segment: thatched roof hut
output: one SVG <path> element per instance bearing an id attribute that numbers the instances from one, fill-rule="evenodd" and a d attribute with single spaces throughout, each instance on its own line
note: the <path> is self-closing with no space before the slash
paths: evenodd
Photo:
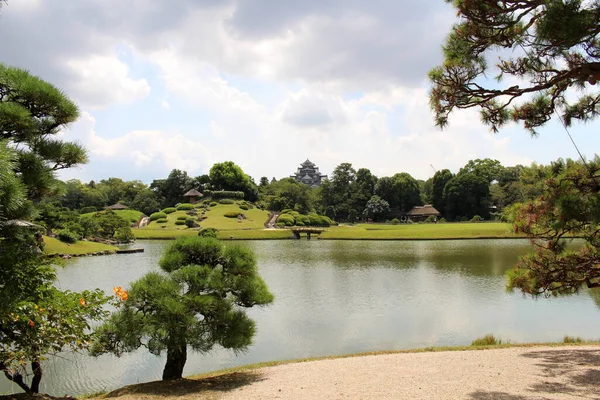
<path id="1" fill-rule="evenodd" d="M 422 206 L 415 206 L 406 214 L 412 221 L 419 220 L 423 220 L 431 216 L 439 217 L 442 214 L 431 205 L 426 205 Z"/>
<path id="2" fill-rule="evenodd" d="M 183 195 L 183 197 L 188 198 L 188 203 L 194 204 L 197 203 L 197 198 L 204 196 L 200 192 L 194 189 L 191 189 Z"/>
<path id="3" fill-rule="evenodd" d="M 113 210 L 124 210 L 128 209 L 128 207 L 119 203 L 116 203 L 116 204 L 106 207 L 106 209 Z"/>

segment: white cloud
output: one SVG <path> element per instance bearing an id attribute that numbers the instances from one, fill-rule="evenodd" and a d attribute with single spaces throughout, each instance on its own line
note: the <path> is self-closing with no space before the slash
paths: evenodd
<path id="1" fill-rule="evenodd" d="M 170 106 L 169 102 L 165 101 L 167 100 L 162 100 L 160 104 L 161 108 L 165 109 L 166 110 L 170 110 L 171 106 Z"/>
<path id="2" fill-rule="evenodd" d="M 129 67 L 114 55 L 92 55 L 84 57 L 76 58 L 66 61 L 66 65 L 77 78 L 76 82 L 71 88 L 73 97 L 79 100 L 82 105 L 93 108 L 99 108 L 114 104 L 122 104 L 131 102 L 148 96 L 150 92 L 150 87 L 146 79 L 135 79 L 129 76 Z"/>

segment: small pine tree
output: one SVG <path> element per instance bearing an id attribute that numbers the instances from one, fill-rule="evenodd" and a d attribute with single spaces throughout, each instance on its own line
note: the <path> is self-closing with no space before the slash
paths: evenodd
<path id="1" fill-rule="evenodd" d="M 133 351 L 144 345 L 155 356 L 167 352 L 167 359 L 162 380 L 181 379 L 187 356 L 187 348 L 203 353 L 210 351 L 216 345 L 239 351 L 245 349 L 250 345 L 255 332 L 255 324 L 242 309 L 272 303 L 273 297 L 258 273 L 254 256 L 250 249 L 237 245 L 225 247 L 219 240 L 207 237 L 187 237 L 179 239 L 170 245 L 160 262 L 161 272 L 151 272 L 132 284 L 128 292 L 117 291 L 123 301 L 118 311 L 112 314 L 109 320 L 97 330 L 98 338 L 93 345 L 92 354 L 112 353 L 118 356 L 124 353 Z"/>

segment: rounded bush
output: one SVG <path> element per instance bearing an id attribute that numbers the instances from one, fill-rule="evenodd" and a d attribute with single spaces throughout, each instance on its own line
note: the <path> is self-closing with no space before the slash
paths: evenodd
<path id="1" fill-rule="evenodd" d="M 204 237 L 208 237 L 217 238 L 217 232 L 218 232 L 216 228 L 207 228 L 203 229 L 198 232 L 198 236 Z"/>
<path id="2" fill-rule="evenodd" d="M 59 240 L 66 243 L 76 243 L 79 238 L 78 234 L 67 229 L 62 229 L 64 230 L 58 230 L 56 233 Z"/>
<path id="3" fill-rule="evenodd" d="M 114 235 L 114 237 L 118 242 L 125 243 L 131 242 L 135 240 L 135 237 L 130 227 L 123 227 L 118 229 L 117 229 Z"/>
<path id="4" fill-rule="evenodd" d="M 163 218 L 156 220 L 156 223 L 160 224 L 167 223 L 168 220 Z"/>
<path id="5" fill-rule="evenodd" d="M 286 224 L 280 222 L 276 223 L 276 225 L 278 228 L 282 228 L 286 226 L 284 225 Z"/>
<path id="6" fill-rule="evenodd" d="M 168 207 L 164 209 L 160 212 L 166 213 L 164 214 L 169 214 L 174 212 L 178 210 L 174 207 Z"/>
<path id="7" fill-rule="evenodd" d="M 442 218 L 438 220 L 437 223 L 445 223 L 448 221 L 444 218 Z"/>
<path id="8" fill-rule="evenodd" d="M 435 223 L 437 219 L 436 220 L 436 216 L 432 215 L 431 215 L 427 217 L 424 222 L 427 223 Z"/>
<path id="9" fill-rule="evenodd" d="M 155 221 L 159 219 L 165 219 L 167 218 L 167 214 L 163 212 L 157 212 L 152 214 L 151 214 L 149 218 L 150 218 L 150 221 Z"/>
<path id="10" fill-rule="evenodd" d="M 177 220 L 185 220 L 189 217 L 185 216 L 179 216 L 178 215 Z"/>
<path id="11" fill-rule="evenodd" d="M 185 225 L 189 228 L 197 227 L 198 225 L 196 223 L 195 219 L 191 217 L 189 217 L 184 221 Z"/>
<path id="12" fill-rule="evenodd" d="M 235 211 L 231 211 L 224 214 L 224 217 L 229 218 L 237 218 L 240 214 L 240 213 Z"/>
<path id="13" fill-rule="evenodd" d="M 177 208 L 178 211 L 182 211 L 192 210 L 194 209 L 194 205 L 189 203 L 183 203 L 177 206 Z"/>
<path id="14" fill-rule="evenodd" d="M 476 215 L 469 221 L 473 223 L 484 221 L 483 220 L 482 216 Z"/>
<path id="15" fill-rule="evenodd" d="M 246 204 L 242 204 L 238 207 L 243 210 L 248 210 L 249 208 Z"/>
<path id="16" fill-rule="evenodd" d="M 228 199 L 222 199 L 217 203 L 224 204 L 233 204 L 235 203 L 234 200 Z"/>
<path id="17" fill-rule="evenodd" d="M 176 220 L 178 221 L 175 221 L 175 225 L 185 225 L 185 221 L 180 220 Z"/>
<path id="18" fill-rule="evenodd" d="M 85 214 L 95 212 L 98 210 L 97 207 L 93 206 L 88 206 L 80 209 L 79 212 L 81 214 Z"/>
<path id="19" fill-rule="evenodd" d="M 217 206 L 218 204 L 219 203 L 212 201 L 214 202 L 210 202 L 210 206 L 213 207 Z"/>
<path id="20" fill-rule="evenodd" d="M 305 226 L 305 224 L 303 222 L 299 221 L 297 221 L 296 224 L 296 226 L 300 226 L 301 227 Z"/>
<path id="21" fill-rule="evenodd" d="M 289 209 L 285 209 L 281 211 L 280 214 L 288 214 L 292 212 L 294 210 Z"/>
<path id="22" fill-rule="evenodd" d="M 400 220 L 397 218 L 393 218 L 395 219 L 392 219 L 391 223 L 394 225 L 396 225 L 400 223 Z"/>
<path id="23" fill-rule="evenodd" d="M 295 223 L 295 219 L 292 215 L 288 214 L 282 214 L 278 217 L 277 222 L 283 223 L 287 226 L 293 226 Z"/>

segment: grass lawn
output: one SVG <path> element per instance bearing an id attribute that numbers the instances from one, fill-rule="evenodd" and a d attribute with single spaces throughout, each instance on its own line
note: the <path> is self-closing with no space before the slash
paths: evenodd
<path id="1" fill-rule="evenodd" d="M 100 243 L 83 241 L 79 241 L 74 244 L 69 245 L 58 240 L 59 239 L 44 236 L 44 241 L 45 245 L 44 250 L 47 254 L 85 254 L 94 253 L 102 251 L 116 251 L 116 247 Z"/>
<path id="2" fill-rule="evenodd" d="M 134 210 L 115 210 L 114 212 L 119 216 L 124 219 L 131 223 L 137 223 L 143 214 L 142 212 Z M 97 212 L 93 212 L 91 213 L 82 214 L 79 218 L 88 218 L 95 214 Z"/>
<path id="3" fill-rule="evenodd" d="M 373 224 L 358 224 L 353 226 L 345 225 L 329 228 L 321 234 L 321 239 L 436 239 L 452 239 L 485 238 L 522 237 L 513 233 L 509 224 L 488 222 L 490 223 L 451 223 L 429 224 L 403 224 L 395 225 Z"/>

